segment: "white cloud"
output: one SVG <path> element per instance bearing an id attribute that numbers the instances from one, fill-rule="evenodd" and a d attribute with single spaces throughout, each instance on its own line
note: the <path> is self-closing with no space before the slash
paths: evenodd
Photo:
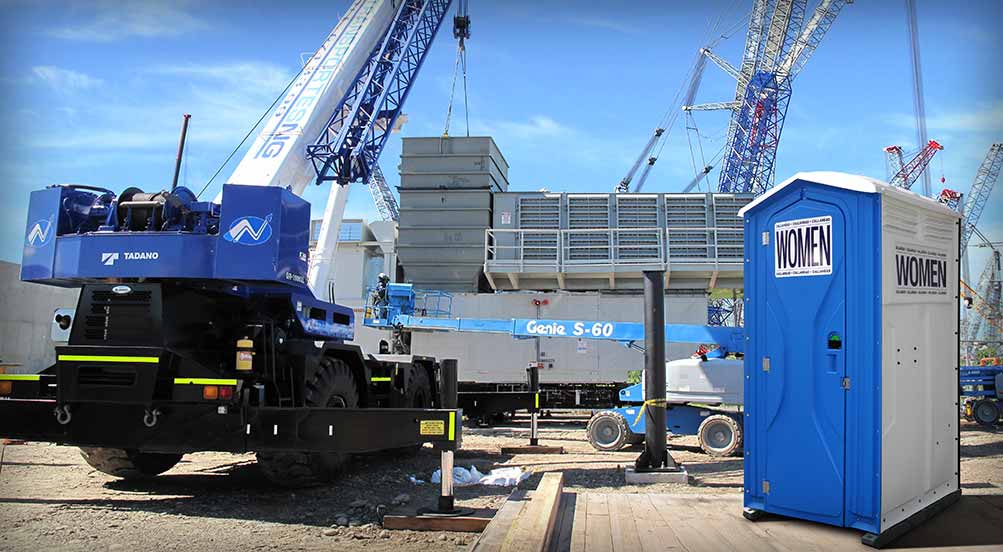
<path id="1" fill-rule="evenodd" d="M 37 66 L 32 68 L 33 79 L 37 79 L 56 90 L 62 92 L 91 89 L 96 88 L 104 83 L 101 79 L 77 71 L 51 66 Z"/>
<path id="2" fill-rule="evenodd" d="M 541 115 L 531 116 L 527 121 L 500 121 L 475 124 L 475 127 L 481 127 L 478 131 L 487 134 L 503 134 L 520 139 L 550 138 L 573 133 L 573 130 L 549 117 Z"/>
<path id="3" fill-rule="evenodd" d="M 149 72 L 153 74 L 183 77 L 200 81 L 214 81 L 228 85 L 241 86 L 251 89 L 277 93 L 284 89 L 292 77 L 292 73 L 281 67 L 267 63 L 251 62 L 234 62 L 236 63 L 210 64 L 164 65 L 152 68 Z"/>
<path id="4" fill-rule="evenodd" d="M 1003 101 L 978 105 L 970 109 L 942 113 L 927 117 L 926 123 L 928 131 L 997 132 L 1003 132 Z M 915 117 L 910 114 L 892 114 L 887 117 L 889 122 L 901 127 L 915 128 Z"/>
<path id="5" fill-rule="evenodd" d="M 208 28 L 207 23 L 195 17 L 184 8 L 189 2 L 153 0 L 101 0 L 95 4 L 93 17 L 78 25 L 60 27 L 50 30 L 48 34 L 56 38 L 67 40 L 99 42 L 111 42 L 131 37 L 156 38 L 176 36 Z"/>

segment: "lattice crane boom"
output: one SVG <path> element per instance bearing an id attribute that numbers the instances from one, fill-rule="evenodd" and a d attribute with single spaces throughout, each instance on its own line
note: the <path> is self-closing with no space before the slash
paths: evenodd
<path id="1" fill-rule="evenodd" d="M 888 181 L 890 185 L 910 189 L 916 181 L 925 170 L 937 151 L 943 150 L 943 146 L 934 140 L 930 140 L 909 162 L 904 162 L 902 148 L 898 146 L 890 146 L 885 148 L 889 170 L 895 170 L 894 174 L 890 172 Z"/>
<path id="2" fill-rule="evenodd" d="M 413 83 L 424 61 L 429 48 L 451 4 L 451 0 L 403 0 L 394 4 L 395 13 L 381 41 L 377 42 L 315 142 L 307 148 L 307 157 L 313 164 L 317 183 L 333 182 L 323 216 L 318 243 L 311 258 L 309 279 L 312 289 L 324 289 L 330 280 L 337 240 L 349 193 L 349 184 L 360 181 L 369 184 L 384 146 L 394 128 Z M 379 196 L 386 201 L 384 190 L 379 190 Z"/>
<path id="3" fill-rule="evenodd" d="M 399 205 L 388 184 L 378 164 L 374 164 L 369 180 L 367 184 L 375 204 L 382 220 L 386 222 L 399 222 Z"/>
<path id="4" fill-rule="evenodd" d="M 1003 168 L 1003 143 L 995 143 L 990 146 L 987 155 L 978 169 L 972 186 L 964 201 L 962 214 L 964 218 L 961 236 L 961 247 L 964 252 L 983 211 L 995 184 L 998 179 Z"/>
<path id="5" fill-rule="evenodd" d="M 791 83 L 818 46 L 846 2 L 842 0 L 821 0 L 806 25 L 804 21 L 807 10 L 807 0 L 757 0 L 754 4 L 742 64 L 738 70 L 736 93 L 737 108 L 725 104 L 692 106 L 691 110 L 713 107 L 734 108 L 729 127 L 729 135 L 718 188 L 721 192 L 762 194 L 773 185 L 775 157 L 791 93 Z M 712 58 L 718 66 L 726 67 Z"/>

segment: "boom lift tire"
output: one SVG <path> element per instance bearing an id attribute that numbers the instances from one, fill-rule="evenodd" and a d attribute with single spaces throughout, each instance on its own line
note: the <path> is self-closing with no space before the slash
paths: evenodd
<path id="1" fill-rule="evenodd" d="M 350 455 L 341 453 L 282 452 L 256 452 L 257 461 L 264 475 L 274 484 L 290 488 L 316 486 L 330 482 L 342 473 L 350 460 Z M 335 408 L 357 408 L 359 403 L 359 393 L 356 380 L 347 364 L 339 359 L 326 357 L 320 360 L 320 366 L 313 378 L 305 387 L 304 403 L 308 406 Z"/>
<path id="2" fill-rule="evenodd" d="M 1000 415 L 1000 409 L 999 404 L 995 401 L 987 399 L 982 399 L 975 402 L 972 406 L 972 413 L 975 421 L 984 426 L 992 427 L 997 425 Z"/>
<path id="3" fill-rule="evenodd" d="M 707 417 L 700 425 L 698 431 L 698 439 L 701 449 L 710 456 L 717 457 L 725 457 L 735 454 L 742 449 L 742 430 L 739 424 L 731 416 L 719 414 Z"/>
<path id="4" fill-rule="evenodd" d="M 141 452 L 136 450 L 132 450 L 109 448 L 101 448 L 81 447 L 80 452 L 85 461 L 96 470 L 109 475 L 127 480 L 149 478 L 167 471 L 176 465 L 184 455 L 178 454 Z"/>
<path id="5" fill-rule="evenodd" d="M 589 420 L 586 430 L 589 443 L 597 450 L 608 452 L 616 451 L 631 443 L 632 434 L 625 418 L 617 412 L 609 411 L 600 411 Z"/>

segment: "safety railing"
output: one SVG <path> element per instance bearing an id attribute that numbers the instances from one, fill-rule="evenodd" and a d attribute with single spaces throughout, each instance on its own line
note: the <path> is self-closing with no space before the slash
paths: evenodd
<path id="1" fill-rule="evenodd" d="M 517 272 L 563 272 L 569 268 L 581 269 L 586 268 L 607 269 L 614 266 L 656 265 L 668 268 L 671 263 L 704 264 L 741 264 L 744 251 L 743 228 L 691 227 L 666 228 L 566 229 L 485 229 L 484 262 L 487 270 Z"/>

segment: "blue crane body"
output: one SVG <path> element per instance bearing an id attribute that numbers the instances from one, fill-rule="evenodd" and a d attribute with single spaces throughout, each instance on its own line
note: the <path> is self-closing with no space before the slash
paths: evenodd
<path id="1" fill-rule="evenodd" d="M 218 201 L 202 201 L 187 187 L 149 193 L 133 187 L 118 193 L 96 186 L 52 186 L 32 193 L 26 222 L 21 279 L 38 284 L 82 288 L 75 315 L 62 321 L 70 331 L 67 345 L 56 347 L 56 363 L 39 375 L 0 375 L 0 436 L 81 446 L 85 460 L 100 471 L 126 478 L 156 475 L 175 465 L 186 452 L 202 451 L 256 452 L 264 475 L 281 486 L 320 484 L 336 476 L 350 454 L 431 443 L 448 450 L 460 446 L 460 411 L 444 408 L 448 383 L 439 363 L 430 357 L 388 358 L 365 354 L 350 341 L 354 335 L 354 311 L 316 297 L 309 248 L 310 205 L 299 196 L 316 170 L 316 182 L 334 181 L 335 193 L 352 182 L 368 181 L 414 79 L 449 6 L 450 0 L 356 0 L 293 84 L 266 127 L 223 188 Z M 325 225 L 338 228 L 344 204 L 325 214 Z M 314 130 L 321 136 L 308 143 Z"/>
<path id="2" fill-rule="evenodd" d="M 418 295 L 411 284 L 392 283 L 373 294 L 373 304 L 366 309 L 364 322 L 366 326 L 399 332 L 404 331 L 439 331 L 507 334 L 518 340 L 542 337 L 614 341 L 635 349 L 642 349 L 636 344 L 644 341 L 644 324 L 630 322 L 583 320 L 450 318 L 446 310 L 437 305 L 431 308 L 418 307 Z M 705 452 L 716 455 L 727 455 L 740 449 L 742 421 L 741 400 L 733 398 L 725 409 L 720 406 L 721 400 L 713 395 L 697 397 L 683 393 L 669 393 L 667 399 L 667 429 L 675 435 L 699 435 Z M 739 376 L 731 385 L 741 388 L 741 361 L 723 360 L 730 353 L 741 354 L 744 349 L 744 332 L 743 328 L 679 324 L 665 324 L 666 341 L 699 344 L 717 344 L 717 348 L 707 352 L 699 359 L 668 362 L 666 368 L 671 373 L 675 370 L 699 371 L 695 377 L 707 379 L 707 374 L 722 369 L 732 371 Z M 645 419 L 640 414 L 645 400 L 642 384 L 634 384 L 618 391 L 618 402 L 625 405 L 600 412 L 590 421 L 587 433 L 593 446 L 601 450 L 616 450 L 627 444 L 641 443 L 645 434 Z M 538 393 L 532 408 L 541 409 Z M 715 406 L 705 406 L 694 403 L 711 402 Z M 461 407 L 464 394 L 461 388 Z"/>

